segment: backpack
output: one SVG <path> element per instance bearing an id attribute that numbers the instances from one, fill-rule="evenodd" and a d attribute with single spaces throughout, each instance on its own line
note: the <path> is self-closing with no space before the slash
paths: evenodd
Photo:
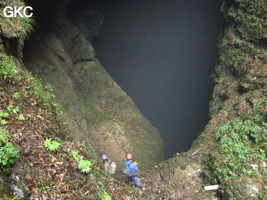
<path id="1" fill-rule="evenodd" d="M 134 172 L 130 172 L 129 166 L 133 163 L 129 163 L 125 168 L 124 166 L 124 172 L 126 175 L 126 176 L 130 177 L 139 176 L 140 174 L 140 172 L 138 171 Z"/>
<path id="2" fill-rule="evenodd" d="M 108 173 L 110 174 L 114 174 L 116 169 L 116 164 L 113 162 L 109 161 L 108 164 L 109 164 Z"/>

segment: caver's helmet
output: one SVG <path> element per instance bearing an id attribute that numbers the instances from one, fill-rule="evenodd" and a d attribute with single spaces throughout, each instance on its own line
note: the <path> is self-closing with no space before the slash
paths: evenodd
<path id="1" fill-rule="evenodd" d="M 127 154 L 126 155 L 126 159 L 128 160 L 132 159 L 132 155 L 133 154 L 129 153 Z"/>
<path id="2" fill-rule="evenodd" d="M 106 155 L 102 155 L 102 160 L 108 159 L 107 158 L 107 156 Z"/>

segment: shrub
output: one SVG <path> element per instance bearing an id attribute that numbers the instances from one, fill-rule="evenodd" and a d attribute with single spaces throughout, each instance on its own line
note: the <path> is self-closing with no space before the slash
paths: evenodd
<path id="1" fill-rule="evenodd" d="M 10 171 L 11 167 L 15 162 L 19 155 L 19 148 L 14 146 L 12 142 L 10 142 L 6 134 L 4 133 L 5 134 L 0 134 L 0 163 L 4 168 L 7 172 Z M 1 132 L 3 132 L 3 129 L 1 129 Z"/>

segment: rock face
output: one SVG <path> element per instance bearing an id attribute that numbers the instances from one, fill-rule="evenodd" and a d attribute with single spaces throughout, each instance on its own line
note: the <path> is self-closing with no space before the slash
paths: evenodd
<path id="1" fill-rule="evenodd" d="M 264 199 L 266 194 L 263 188 L 266 183 L 262 182 L 265 173 L 266 148 L 259 144 L 267 139 L 260 140 L 254 138 L 265 138 L 263 131 L 257 131 L 255 127 L 263 127 L 266 120 L 266 93 L 267 73 L 266 69 L 267 63 L 266 56 L 266 48 L 267 24 L 265 20 L 267 16 L 266 7 L 266 1 L 262 0 L 255 1 L 241 0 L 235 0 L 232 2 L 225 2 L 222 7 L 225 19 L 224 28 L 219 44 L 219 49 L 218 64 L 216 67 L 214 76 L 215 84 L 211 105 L 210 112 L 211 117 L 210 124 L 213 128 L 207 128 L 207 130 L 218 132 L 217 126 L 227 125 L 223 127 L 233 127 L 229 130 L 234 130 L 235 133 L 226 131 L 220 131 L 220 136 L 216 136 L 220 151 L 223 143 L 227 145 L 227 150 L 224 150 L 225 154 L 220 153 L 216 154 L 211 153 L 211 157 L 216 156 L 216 161 L 224 160 L 222 156 L 233 154 L 235 155 L 228 161 L 227 168 L 235 175 L 232 179 L 230 174 L 220 177 L 221 186 L 220 193 L 224 199 L 246 199 L 257 196 Z M 226 136 L 236 143 L 240 142 L 241 146 L 234 150 L 234 145 L 227 142 L 222 141 Z M 249 138 L 241 141 L 240 136 L 237 141 L 233 137 L 237 132 L 239 136 L 244 135 Z M 234 158 L 240 158 L 246 150 L 250 151 L 245 158 L 235 162 Z M 253 159 L 249 158 L 248 154 L 253 154 Z M 232 128 L 237 124 L 241 125 L 237 128 Z M 259 166 L 254 168 L 252 164 Z M 230 163 L 237 167 L 230 166 Z M 247 164 L 241 164 L 242 161 Z"/>
<path id="2" fill-rule="evenodd" d="M 141 182 L 148 186 L 149 190 L 168 199 L 249 199 L 253 198 L 266 199 L 266 126 L 266 118 L 267 50 L 267 16 L 265 0 L 233 0 L 224 2 L 222 8 L 225 18 L 223 29 L 218 46 L 219 52 L 217 65 L 213 76 L 215 84 L 213 95 L 213 99 L 210 104 L 210 120 L 204 131 L 194 143 L 190 150 L 155 166 L 152 170 L 143 175 L 147 178 Z M 93 146 L 99 154 L 104 153 L 120 165 L 124 160 L 125 153 L 132 152 L 143 168 L 148 168 L 162 160 L 163 156 L 163 143 L 158 131 L 142 116 L 133 102 L 107 74 L 97 59 L 90 41 L 96 35 L 103 20 L 103 16 L 92 10 L 85 10 L 78 15 L 69 14 L 66 18 L 68 1 L 61 0 L 52 5 L 54 1 L 48 1 L 36 6 L 36 10 L 40 15 L 39 27 L 24 51 L 25 64 L 29 70 L 41 77 L 44 81 L 54 86 L 57 97 L 67 115 L 65 120 L 69 125 L 72 136 Z M 20 56 L 22 47 L 16 37 L 12 35 L 9 28 L 1 23 L 0 51 L 11 51 L 16 49 L 16 56 Z M 219 191 L 213 191 L 205 192 L 202 186 L 219 184 Z M 53 12 L 54 9 L 61 12 Z M 12 43 L 13 38 L 17 40 Z"/>
<path id="3" fill-rule="evenodd" d="M 42 78 L 46 83 L 50 83 L 55 89 L 57 99 L 63 107 L 62 109 L 66 114 L 66 123 L 69 123 L 70 131 L 73 137 L 92 145 L 96 150 L 98 154 L 106 154 L 120 166 L 122 166 L 126 153 L 132 152 L 136 160 L 140 162 L 140 167 L 144 169 L 150 168 L 163 159 L 164 155 L 163 141 L 158 130 L 142 115 L 129 96 L 114 82 L 101 65 L 96 56 L 93 48 L 90 42 L 91 38 L 98 34 L 99 29 L 103 21 L 104 16 L 95 11 L 89 9 L 81 11 L 80 15 L 71 15 L 69 20 L 62 17 L 52 21 L 47 20 L 46 24 L 38 23 L 39 29 L 27 45 L 24 52 L 25 57 L 24 62 L 25 66 L 32 72 Z"/>
<path id="4" fill-rule="evenodd" d="M 225 1 L 222 6 L 222 11 L 224 14 L 224 23 L 218 46 L 219 52 L 217 63 L 213 77 L 215 84 L 213 95 L 213 99 L 210 103 L 210 120 L 204 131 L 194 143 L 191 149 L 187 152 L 177 156 L 171 159 L 166 163 L 158 168 L 162 170 L 160 174 L 162 178 L 161 187 L 172 185 L 171 194 L 173 199 L 205 199 L 207 195 L 211 199 L 266 199 L 266 192 L 264 188 L 266 184 L 266 162 L 266 148 L 265 144 L 266 140 L 266 131 L 265 127 L 266 117 L 266 96 L 267 72 L 266 47 L 267 25 L 266 19 L 267 15 L 266 8 L 266 1 L 262 0 L 253 1 L 245 0 L 235 0 L 231 1 Z M 219 184 L 219 190 L 203 192 L 203 186 Z M 190 172 L 192 166 L 201 171 L 196 179 Z M 202 192 L 200 189 L 199 185 L 202 185 Z M 179 182 L 173 182 L 175 178 Z M 178 178 L 184 177 L 182 180 Z"/>

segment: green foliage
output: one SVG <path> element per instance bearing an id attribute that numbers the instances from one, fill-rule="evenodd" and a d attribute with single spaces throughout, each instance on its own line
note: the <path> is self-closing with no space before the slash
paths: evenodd
<path id="1" fill-rule="evenodd" d="M 266 105 L 266 97 L 257 97 L 259 98 L 254 98 L 248 99 L 254 109 L 258 112 L 260 112 L 260 109 Z"/>
<path id="2" fill-rule="evenodd" d="M 80 160 L 79 162 L 79 166 L 78 167 L 81 171 L 83 173 L 87 173 L 91 171 L 91 168 L 93 165 L 92 161 L 88 160 Z"/>
<path id="3" fill-rule="evenodd" d="M 112 196 L 110 195 L 105 191 L 104 192 L 102 196 L 102 200 L 112 200 Z"/>
<path id="4" fill-rule="evenodd" d="M 30 33 L 34 31 L 34 26 L 36 25 L 36 21 L 34 19 L 27 17 L 20 17 L 21 29 L 17 30 L 19 31 L 19 35 L 23 37 L 24 38 L 29 38 Z"/>
<path id="5" fill-rule="evenodd" d="M 57 115 L 59 116 L 63 116 L 67 114 L 62 110 L 62 106 L 60 104 L 53 102 L 54 107 L 55 105 Z"/>
<path id="6" fill-rule="evenodd" d="M 7 118 L 9 117 L 9 113 L 5 112 L 0 112 L 0 117 Z"/>
<path id="7" fill-rule="evenodd" d="M 89 115 L 88 116 L 93 123 L 100 123 L 100 122 L 105 120 L 110 121 L 112 121 L 118 117 L 116 113 L 117 112 L 111 111 L 104 111 L 106 113 L 103 113 L 103 111 L 104 110 L 98 109 L 98 104 L 96 100 L 92 99 L 86 100 L 84 99 L 80 101 L 83 113 L 89 113 Z"/>
<path id="8" fill-rule="evenodd" d="M 263 187 L 263 191 L 258 195 L 259 199 L 263 199 L 263 200 L 267 199 L 267 185 L 264 185 Z"/>
<path id="9" fill-rule="evenodd" d="M 57 107 L 59 106 L 58 104 L 54 102 L 55 96 L 53 92 L 53 87 L 49 84 L 47 83 L 45 86 L 42 82 L 41 79 L 35 78 L 37 77 L 31 77 L 35 80 L 32 82 L 32 86 L 34 89 L 34 94 L 38 96 L 40 101 L 41 101 L 41 105 L 44 107 L 53 105 Z"/>
<path id="10" fill-rule="evenodd" d="M 17 73 L 15 66 L 16 66 L 15 62 L 13 61 L 12 57 L 5 55 L 1 54 L 0 57 L 0 80 L 2 79 L 6 80 L 5 79 L 11 78 L 13 77 L 15 73 Z"/>
<path id="11" fill-rule="evenodd" d="M 0 134 L 0 146 L 1 146 L 7 143 L 8 142 L 8 138 L 6 134 Z M 3 131 L 3 129 L 0 130 Z"/>
<path id="12" fill-rule="evenodd" d="M 222 181 L 226 181 L 235 177 L 239 175 L 246 175 L 256 177 L 266 173 L 263 167 L 252 169 L 251 164 L 256 164 L 261 167 L 262 162 L 266 160 L 267 140 L 267 123 L 261 121 L 260 117 L 256 115 L 252 119 L 244 120 L 237 119 L 234 121 L 232 123 L 220 126 L 218 130 L 215 134 L 216 139 L 218 140 L 220 155 L 215 156 L 211 158 L 210 163 L 210 167 L 214 169 L 214 175 Z"/>
<path id="13" fill-rule="evenodd" d="M 23 115 L 21 113 L 18 117 L 19 122 L 20 121 L 24 121 L 25 119 Z"/>
<path id="14" fill-rule="evenodd" d="M 19 154 L 19 148 L 15 147 L 12 142 L 10 142 L 6 134 L 5 133 L 2 134 L 1 132 L 0 137 L 0 165 L 2 165 L 7 172 L 10 171 L 11 167 L 14 163 L 17 158 L 18 158 Z M 2 133 L 3 132 L 4 132 L 3 129 L 0 129 Z"/>
<path id="15" fill-rule="evenodd" d="M 20 108 L 18 107 L 12 106 L 14 105 L 9 105 L 8 107 L 7 105 L 7 110 L 15 114 L 17 114 L 19 112 Z"/>
<path id="16" fill-rule="evenodd" d="M 233 64 L 236 68 L 241 61 L 242 61 L 243 57 L 242 56 L 238 56 L 234 59 Z"/>
<path id="17" fill-rule="evenodd" d="M 44 142 L 44 145 L 48 150 L 52 152 L 56 152 L 61 146 L 61 145 L 58 141 L 52 140 L 50 137 L 48 140 L 47 138 Z"/>
<path id="18" fill-rule="evenodd" d="M 16 92 L 12 94 L 12 97 L 17 100 L 18 99 L 21 97 L 21 93 L 20 92 Z"/>
<path id="19" fill-rule="evenodd" d="M 0 120 L 0 124 L 3 125 L 7 124 L 8 123 L 5 119 L 1 119 L 3 120 Z"/>
<path id="20" fill-rule="evenodd" d="M 77 163 L 80 159 L 80 157 L 78 151 L 74 150 L 73 149 L 70 153 L 70 155 Z"/>
<path id="21" fill-rule="evenodd" d="M 40 189 L 42 193 L 47 194 L 49 191 L 50 193 L 51 187 L 50 185 L 45 185 L 47 186 L 44 186 L 41 188 Z"/>
<path id="22" fill-rule="evenodd" d="M 55 97 L 53 86 L 48 83 L 44 84 L 43 84 L 42 80 L 36 77 L 35 77 L 31 74 L 27 75 L 30 76 L 32 80 L 31 83 L 31 88 L 33 88 L 34 89 L 30 92 L 37 97 L 38 103 L 43 107 L 41 108 L 46 108 L 51 107 L 55 108 L 55 112 L 58 116 L 62 116 L 66 114 L 62 111 L 62 110 L 61 106 L 56 102 L 55 101 Z"/>
<path id="23" fill-rule="evenodd" d="M 35 90 L 39 96 L 43 96 L 42 97 L 45 101 L 49 101 L 53 99 L 56 96 L 53 93 L 53 87 L 49 84 L 44 85 L 41 80 L 41 79 L 36 78 L 34 77 L 36 85 L 34 85 L 35 89 Z"/>

